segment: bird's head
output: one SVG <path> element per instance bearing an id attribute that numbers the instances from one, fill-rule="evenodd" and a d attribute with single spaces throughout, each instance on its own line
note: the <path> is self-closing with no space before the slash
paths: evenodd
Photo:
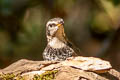
<path id="1" fill-rule="evenodd" d="M 46 27 L 46 34 L 48 41 L 54 37 L 56 37 L 60 39 L 61 39 L 65 36 L 64 31 L 64 26 L 63 28 L 64 22 L 62 18 L 54 18 L 52 19 L 51 19 L 47 22 Z"/>

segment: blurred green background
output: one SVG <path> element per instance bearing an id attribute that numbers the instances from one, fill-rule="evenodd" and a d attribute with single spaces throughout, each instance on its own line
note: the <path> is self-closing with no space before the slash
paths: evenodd
<path id="1" fill-rule="evenodd" d="M 45 26 L 47 21 L 52 18 L 56 17 L 60 17 L 64 19 L 65 23 L 65 31 L 67 36 L 76 46 L 80 48 L 84 56 L 95 56 L 110 61 L 114 68 L 120 70 L 119 65 L 120 67 L 120 0 L 0 0 L 0 68 L 3 68 L 18 60 L 23 58 L 27 59 L 36 60 L 42 60 L 42 53 L 47 43 L 45 33 Z"/>

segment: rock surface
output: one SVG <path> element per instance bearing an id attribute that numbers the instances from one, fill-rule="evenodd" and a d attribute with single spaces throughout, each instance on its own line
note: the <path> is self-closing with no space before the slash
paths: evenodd
<path id="1" fill-rule="evenodd" d="M 54 79 L 57 80 L 120 80 L 120 73 L 114 69 L 113 70 L 111 64 L 107 61 L 97 58 L 91 57 L 85 57 L 79 56 L 77 57 L 72 57 L 64 61 L 35 61 L 23 59 L 16 62 L 5 68 L 0 70 L 0 73 L 1 75 L 6 74 L 11 74 L 11 73 L 15 75 L 19 75 L 23 77 L 26 80 L 33 80 L 35 74 L 36 76 L 36 74 L 40 75 L 44 74 L 47 71 L 53 71 L 57 70 L 57 74 L 56 72 L 55 75 Z M 1 77 L 0 77 L 1 80 L 3 78 Z"/>

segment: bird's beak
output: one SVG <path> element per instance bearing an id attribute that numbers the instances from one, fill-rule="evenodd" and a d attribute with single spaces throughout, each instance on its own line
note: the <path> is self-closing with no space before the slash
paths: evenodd
<path id="1" fill-rule="evenodd" d="M 63 24 L 57 24 L 58 28 L 59 27 Z"/>

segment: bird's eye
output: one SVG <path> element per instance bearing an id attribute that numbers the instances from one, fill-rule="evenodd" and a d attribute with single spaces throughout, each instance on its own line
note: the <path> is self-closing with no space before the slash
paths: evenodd
<path id="1" fill-rule="evenodd" d="M 48 25 L 51 27 L 52 27 L 52 25 Z"/>

